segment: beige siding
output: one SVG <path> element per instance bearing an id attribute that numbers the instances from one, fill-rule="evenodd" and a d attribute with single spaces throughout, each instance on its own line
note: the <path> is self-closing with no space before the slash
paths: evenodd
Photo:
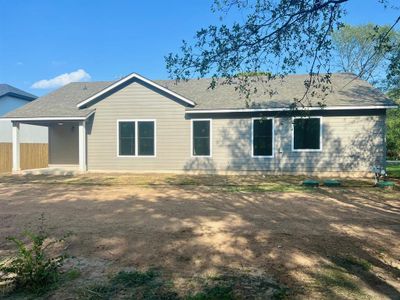
<path id="1" fill-rule="evenodd" d="M 79 150 L 78 127 L 78 123 L 71 123 L 68 122 L 60 124 L 56 124 L 49 126 L 49 164 L 56 165 L 74 165 L 79 164 Z"/>
<path id="2" fill-rule="evenodd" d="M 292 152 L 292 118 L 275 118 L 275 151 L 273 158 L 251 158 L 251 119 L 212 119 L 212 158 L 191 158 L 191 121 L 185 118 L 185 107 L 147 87 L 135 82 L 118 91 L 94 105 L 96 112 L 88 126 L 88 169 L 93 171 L 98 170 L 157 171 L 207 170 L 212 171 L 256 171 L 289 172 L 367 172 L 373 164 L 384 164 L 385 154 L 385 116 L 354 116 L 322 117 L 323 135 L 323 148 L 321 152 Z M 117 119 L 156 119 L 156 157 L 117 157 L 117 123 Z"/>
<path id="3" fill-rule="evenodd" d="M 96 112 L 93 119 L 93 123 L 88 125 L 88 166 L 89 170 L 134 170 L 138 171 L 145 170 L 172 170 L 181 170 L 187 161 L 190 154 L 190 121 L 185 119 L 185 107 L 182 105 L 138 83 L 135 82 L 120 90 L 94 105 Z M 117 157 L 117 120 L 122 119 L 156 119 L 156 157 Z"/>

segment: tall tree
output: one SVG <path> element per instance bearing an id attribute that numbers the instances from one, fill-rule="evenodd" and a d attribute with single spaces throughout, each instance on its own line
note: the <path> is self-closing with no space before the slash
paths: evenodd
<path id="1" fill-rule="evenodd" d="M 333 33 L 334 56 L 337 57 L 336 62 L 337 66 L 340 71 L 353 73 L 357 75 L 361 78 L 375 84 L 381 83 L 387 72 L 391 58 L 391 53 L 400 40 L 400 35 L 388 25 L 384 26 L 375 25 L 370 23 L 370 24 L 354 26 L 349 25 L 345 25 Z"/>
<path id="2" fill-rule="evenodd" d="M 332 33 L 342 26 L 341 20 L 344 12 L 344 4 L 350 0 L 214 0 L 214 10 L 224 15 L 235 9 L 240 11 L 245 16 L 244 21 L 237 21 L 230 25 L 224 24 L 217 26 L 213 25 L 199 30 L 196 34 L 194 42 L 184 41 L 178 54 L 169 54 L 166 58 L 166 65 L 171 77 L 179 80 L 194 77 L 212 76 L 211 88 L 215 87 L 218 78 L 225 78 L 217 83 L 230 84 L 233 79 L 239 80 L 239 90 L 249 98 L 253 92 L 248 75 L 261 70 L 272 72 L 273 76 L 264 76 L 262 80 L 269 80 L 278 76 L 283 76 L 294 72 L 301 67 L 306 67 L 310 76 L 305 83 L 306 91 L 303 96 L 298 99 L 293 99 L 296 105 L 302 105 L 308 94 L 313 87 L 319 87 L 323 83 L 329 83 L 330 61 L 332 46 Z M 391 0 L 374 0 L 386 6 L 391 6 Z M 317 76 L 321 71 L 326 72 L 326 76 Z M 400 17 L 394 21 L 394 26 L 400 21 Z M 382 36 L 377 38 L 384 40 Z"/>

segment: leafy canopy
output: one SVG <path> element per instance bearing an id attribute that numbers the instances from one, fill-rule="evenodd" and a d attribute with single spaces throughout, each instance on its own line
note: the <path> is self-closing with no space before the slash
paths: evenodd
<path id="1" fill-rule="evenodd" d="M 215 0 L 213 10 L 221 15 L 222 19 L 234 10 L 238 10 L 244 16 L 243 21 L 235 21 L 230 24 L 211 25 L 197 31 L 193 42 L 183 41 L 179 53 L 171 53 L 166 56 L 166 65 L 171 77 L 178 80 L 209 76 L 213 78 L 210 88 L 214 88 L 218 84 L 230 84 L 234 80 L 240 83 L 235 87 L 248 98 L 254 91 L 251 87 L 249 77 L 253 77 L 254 72 L 266 70 L 274 76 L 259 76 L 261 80 L 266 81 L 295 72 L 301 68 L 306 68 L 310 76 L 305 83 L 306 91 L 302 97 L 293 101 L 297 104 L 302 104 L 315 87 L 320 88 L 330 83 L 331 55 L 333 47 L 332 36 L 335 30 L 339 30 L 343 25 L 341 21 L 342 17 L 345 12 L 344 4 L 350 0 Z M 371 38 L 377 41 L 373 47 L 373 51 L 378 51 L 387 39 L 387 33 L 383 28 L 378 30 Z M 375 0 L 390 8 L 392 0 Z M 390 30 L 399 22 L 400 18 L 394 22 Z M 367 58 L 366 62 L 376 57 L 374 53 L 372 58 Z M 323 72 L 327 73 L 323 76 L 315 76 Z"/>

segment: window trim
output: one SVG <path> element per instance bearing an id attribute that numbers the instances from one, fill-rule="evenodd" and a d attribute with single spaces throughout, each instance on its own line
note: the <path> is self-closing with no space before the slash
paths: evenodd
<path id="1" fill-rule="evenodd" d="M 126 158 L 133 158 L 137 157 L 144 158 L 148 157 L 153 158 L 157 156 L 157 124 L 156 119 L 118 119 L 117 122 L 117 157 Z M 154 124 L 154 155 L 138 155 L 139 150 L 138 147 L 138 122 L 153 122 Z M 119 148 L 119 139 L 120 141 L 119 132 L 119 123 L 121 122 L 131 122 L 135 123 L 135 155 L 120 155 Z"/>
<path id="2" fill-rule="evenodd" d="M 208 118 L 209 119 L 191 119 L 191 135 L 190 133 L 191 142 L 190 153 L 192 158 L 203 157 L 212 157 L 213 148 L 212 145 L 213 140 L 212 137 L 213 136 L 212 131 L 212 119 Z M 193 122 L 197 122 L 195 121 L 209 121 L 210 127 L 210 154 L 208 155 L 194 155 L 193 152 L 193 144 L 194 140 L 193 129 Z"/>
<path id="3" fill-rule="evenodd" d="M 251 121 L 251 157 L 254 158 L 274 158 L 275 152 L 275 119 L 276 118 L 272 117 L 265 118 L 259 117 L 255 118 L 252 118 Z M 272 120 L 272 155 L 254 155 L 254 121 L 257 120 Z"/>
<path id="4" fill-rule="evenodd" d="M 291 146 L 292 152 L 322 152 L 323 148 L 323 142 L 322 144 L 323 138 L 323 117 L 321 116 L 311 116 L 309 117 L 293 117 L 292 120 L 291 128 L 292 134 L 292 144 Z M 320 132 L 319 145 L 319 149 L 295 149 L 294 146 L 294 120 L 296 120 L 297 119 L 319 119 L 320 121 Z"/>

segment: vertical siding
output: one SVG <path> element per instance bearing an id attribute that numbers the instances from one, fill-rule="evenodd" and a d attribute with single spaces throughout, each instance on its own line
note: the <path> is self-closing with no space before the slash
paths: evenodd
<path id="1" fill-rule="evenodd" d="M 190 151 L 191 147 L 190 120 L 185 119 L 185 108 L 180 104 L 139 83 L 134 82 L 94 105 L 96 112 L 88 126 L 88 170 L 170 171 L 193 170 L 224 171 L 247 171 L 300 172 L 366 172 L 375 164 L 385 164 L 385 116 L 331 116 L 322 118 L 322 152 L 292 152 L 292 118 L 274 118 L 275 132 L 275 154 L 273 158 L 251 158 L 251 119 L 212 119 L 212 158 L 192 158 Z M 117 119 L 156 119 L 156 157 L 117 157 Z"/>

